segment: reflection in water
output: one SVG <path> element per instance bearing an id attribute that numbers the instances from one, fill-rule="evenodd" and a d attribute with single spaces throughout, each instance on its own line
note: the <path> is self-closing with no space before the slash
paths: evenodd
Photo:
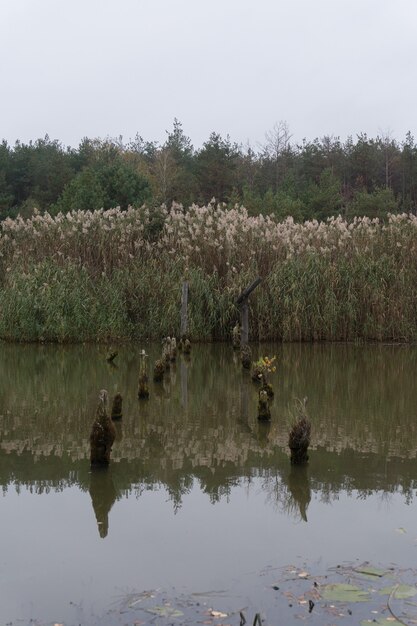
<path id="1" fill-rule="evenodd" d="M 258 435 L 258 440 L 260 448 L 264 448 L 268 446 L 269 442 L 269 438 L 271 430 L 271 423 L 264 421 L 258 421 L 257 429 Z"/>
<path id="2" fill-rule="evenodd" d="M 141 404 L 135 397 L 141 350 L 135 346 L 119 347 L 118 368 L 110 368 L 97 346 L 14 346 L 0 344 L 0 483 L 4 491 L 12 484 L 37 489 L 61 489 L 63 485 L 75 484 L 87 492 L 91 479 L 85 469 L 89 454 L 89 436 L 98 390 L 105 387 L 112 397 L 118 391 L 124 396 L 123 419 L 116 427 L 117 434 L 112 453 L 112 478 L 117 477 L 117 497 L 124 493 L 139 494 L 160 485 L 165 486 L 177 511 L 184 495 L 196 484 L 214 502 L 229 495 L 232 486 L 256 476 L 262 477 L 267 495 L 285 509 L 286 494 L 290 495 L 305 520 L 311 489 L 326 501 L 334 499 L 341 490 L 357 490 L 365 496 L 379 489 L 391 494 L 399 489 L 411 501 L 416 484 L 417 424 L 415 417 L 417 394 L 414 378 L 417 362 L 417 349 L 413 347 L 385 346 L 305 345 L 261 346 L 259 352 L 277 354 L 278 371 L 273 382 L 275 392 L 271 424 L 260 424 L 256 417 L 257 387 L 243 370 L 238 359 L 234 364 L 232 348 L 227 345 L 196 345 L 190 360 L 181 355 L 164 378 L 163 384 L 151 384 L 149 401 Z M 308 476 L 290 472 L 288 453 L 288 435 L 294 398 L 308 396 L 312 427 Z M 147 345 L 150 361 L 159 357 L 160 345 Z M 253 345 L 253 359 L 258 355 Z"/>
<path id="3" fill-rule="evenodd" d="M 182 407 L 187 411 L 188 403 L 188 368 L 187 364 L 184 359 L 181 359 L 180 367 L 181 377 L 181 399 Z"/>
<path id="4" fill-rule="evenodd" d="M 141 346 L 118 346 L 118 368 L 109 367 L 99 346 L 14 346 L 0 344 L 0 485 L 3 490 L 1 560 L 7 575 L 2 583 L 1 623 L 114 624 L 107 605 L 122 589 L 137 590 L 172 587 L 191 590 L 226 588 L 244 572 L 260 572 L 267 562 L 282 567 L 297 558 L 327 566 L 349 559 L 398 561 L 412 568 L 412 532 L 393 540 L 393 528 L 413 528 L 413 507 L 417 482 L 417 422 L 415 418 L 417 348 L 387 346 L 253 345 L 253 359 L 262 354 L 277 354 L 278 371 L 272 380 L 275 393 L 270 424 L 259 423 L 257 416 L 257 387 L 227 345 L 195 345 L 189 362 L 181 354 L 162 384 L 150 383 L 150 400 L 140 403 L 136 396 Z M 89 471 L 89 438 L 99 389 L 123 395 L 123 418 L 118 423 L 108 471 Z M 290 466 L 288 436 L 295 398 L 309 397 L 312 437 L 307 467 Z M 237 585 L 230 612 L 236 611 L 236 598 L 253 594 L 248 603 L 257 610 L 268 605 L 264 581 L 255 573 Z M 151 361 L 160 355 L 160 345 L 145 346 Z M 101 607 L 96 622 L 90 617 L 95 607 Z M 117 623 L 124 623 L 126 615 L 118 612 Z M 358 532 L 349 532 L 357 521 Z"/>
<path id="5" fill-rule="evenodd" d="M 113 480 L 111 468 L 95 468 L 91 470 L 90 477 L 89 491 L 91 498 L 100 536 L 103 538 L 107 536 L 109 527 L 108 518 L 109 513 L 113 505 L 117 498 L 117 495 Z"/>
<path id="6" fill-rule="evenodd" d="M 288 478 L 288 491 L 290 495 L 288 502 L 288 510 L 291 510 L 294 506 L 298 508 L 301 518 L 307 523 L 307 509 L 311 499 L 311 493 L 308 476 L 308 470 L 306 465 L 291 465 L 290 472 Z"/>

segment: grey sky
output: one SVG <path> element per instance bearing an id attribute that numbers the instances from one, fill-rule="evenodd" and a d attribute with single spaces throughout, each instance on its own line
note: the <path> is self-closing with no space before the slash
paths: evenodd
<path id="1" fill-rule="evenodd" d="M 250 142 L 255 148 L 265 140 L 265 133 L 281 120 L 286 120 L 295 140 L 333 134 L 343 138 L 365 131 L 370 136 L 388 132 L 401 141 L 407 131 L 416 132 L 417 0 L 0 0 L 0 70 L 1 82 L 0 113 L 0 136 L 10 141 L 35 139 L 46 135 L 76 147 L 82 137 L 122 136 L 127 140 L 138 133 L 148 140 L 164 141 L 166 129 L 171 129 L 174 117 L 178 118 L 197 148 L 215 131 L 238 142 Z"/>

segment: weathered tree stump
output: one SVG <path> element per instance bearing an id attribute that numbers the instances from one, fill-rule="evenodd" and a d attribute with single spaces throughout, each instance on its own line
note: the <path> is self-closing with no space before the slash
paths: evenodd
<path id="1" fill-rule="evenodd" d="M 291 452 L 291 464 L 298 465 L 307 463 L 309 458 L 308 453 L 308 448 L 310 443 L 311 429 L 311 423 L 307 416 L 301 416 L 293 426 L 289 434 L 289 440 L 288 444 Z"/>
<path id="2" fill-rule="evenodd" d="M 95 421 L 93 423 L 90 438 L 90 458 L 91 466 L 104 467 L 108 466 L 110 459 L 112 446 L 116 436 L 116 432 L 114 424 L 107 414 L 107 409 L 108 393 L 104 389 L 100 391 Z"/>

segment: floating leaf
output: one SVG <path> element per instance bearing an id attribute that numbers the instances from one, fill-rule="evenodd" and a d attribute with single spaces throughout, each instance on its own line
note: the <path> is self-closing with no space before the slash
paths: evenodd
<path id="1" fill-rule="evenodd" d="M 382 595 L 391 595 L 395 598 L 400 599 L 404 599 L 408 598 L 413 597 L 417 594 L 417 587 L 404 584 L 399 584 L 401 585 L 396 585 L 392 587 L 385 587 L 378 592 Z"/>
<path id="2" fill-rule="evenodd" d="M 180 611 L 177 609 L 173 608 L 169 606 L 155 606 L 153 607 L 145 610 L 148 612 L 157 615 L 161 617 L 182 617 L 184 614 Z"/>
<path id="3" fill-rule="evenodd" d="M 405 534 L 407 533 L 406 529 L 402 528 L 404 527 L 400 527 L 395 529 L 396 531 L 397 532 L 401 534 Z"/>
<path id="4" fill-rule="evenodd" d="M 367 619 L 363 620 L 360 622 L 360 626 L 368 626 L 368 624 L 370 624 L 380 626 L 389 626 L 397 624 L 402 624 L 402 622 L 398 621 L 396 618 L 392 617 L 378 617 L 380 618 L 372 619 Z"/>
<path id="5" fill-rule="evenodd" d="M 388 573 L 388 571 L 382 569 L 376 568 L 369 566 L 365 566 L 363 567 L 355 568 L 355 572 L 369 576 L 382 577 Z"/>
<path id="6" fill-rule="evenodd" d="M 323 593 L 323 598 L 330 601 L 349 602 L 364 602 L 369 600 L 370 596 L 368 592 L 358 587 L 349 584 L 341 583 L 336 584 L 330 584 L 325 586 Z"/>

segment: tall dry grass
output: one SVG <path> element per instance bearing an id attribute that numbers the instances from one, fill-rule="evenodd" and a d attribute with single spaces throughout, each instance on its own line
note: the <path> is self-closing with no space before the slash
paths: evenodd
<path id="1" fill-rule="evenodd" d="M 417 336 L 416 304 L 417 264 L 417 218 L 412 215 L 391 215 L 384 224 L 377 219 L 357 218 L 350 223 L 338 216 L 323 222 L 295 223 L 290 217 L 280 223 L 270 216 L 251 217 L 242 206 L 231 210 L 212 203 L 203 207 L 194 205 L 186 211 L 178 205 L 151 210 L 146 208 L 60 214 L 55 217 L 37 214 L 29 219 L 5 220 L 0 224 L 0 334 L 4 339 L 29 341 L 34 340 L 75 341 L 153 338 L 179 332 L 179 317 L 182 280 L 190 282 L 189 318 L 190 332 L 195 340 L 226 339 L 239 314 L 234 301 L 239 292 L 259 274 L 264 280 L 251 296 L 250 334 L 252 339 L 274 339 L 288 341 L 321 340 L 415 340 Z"/>

